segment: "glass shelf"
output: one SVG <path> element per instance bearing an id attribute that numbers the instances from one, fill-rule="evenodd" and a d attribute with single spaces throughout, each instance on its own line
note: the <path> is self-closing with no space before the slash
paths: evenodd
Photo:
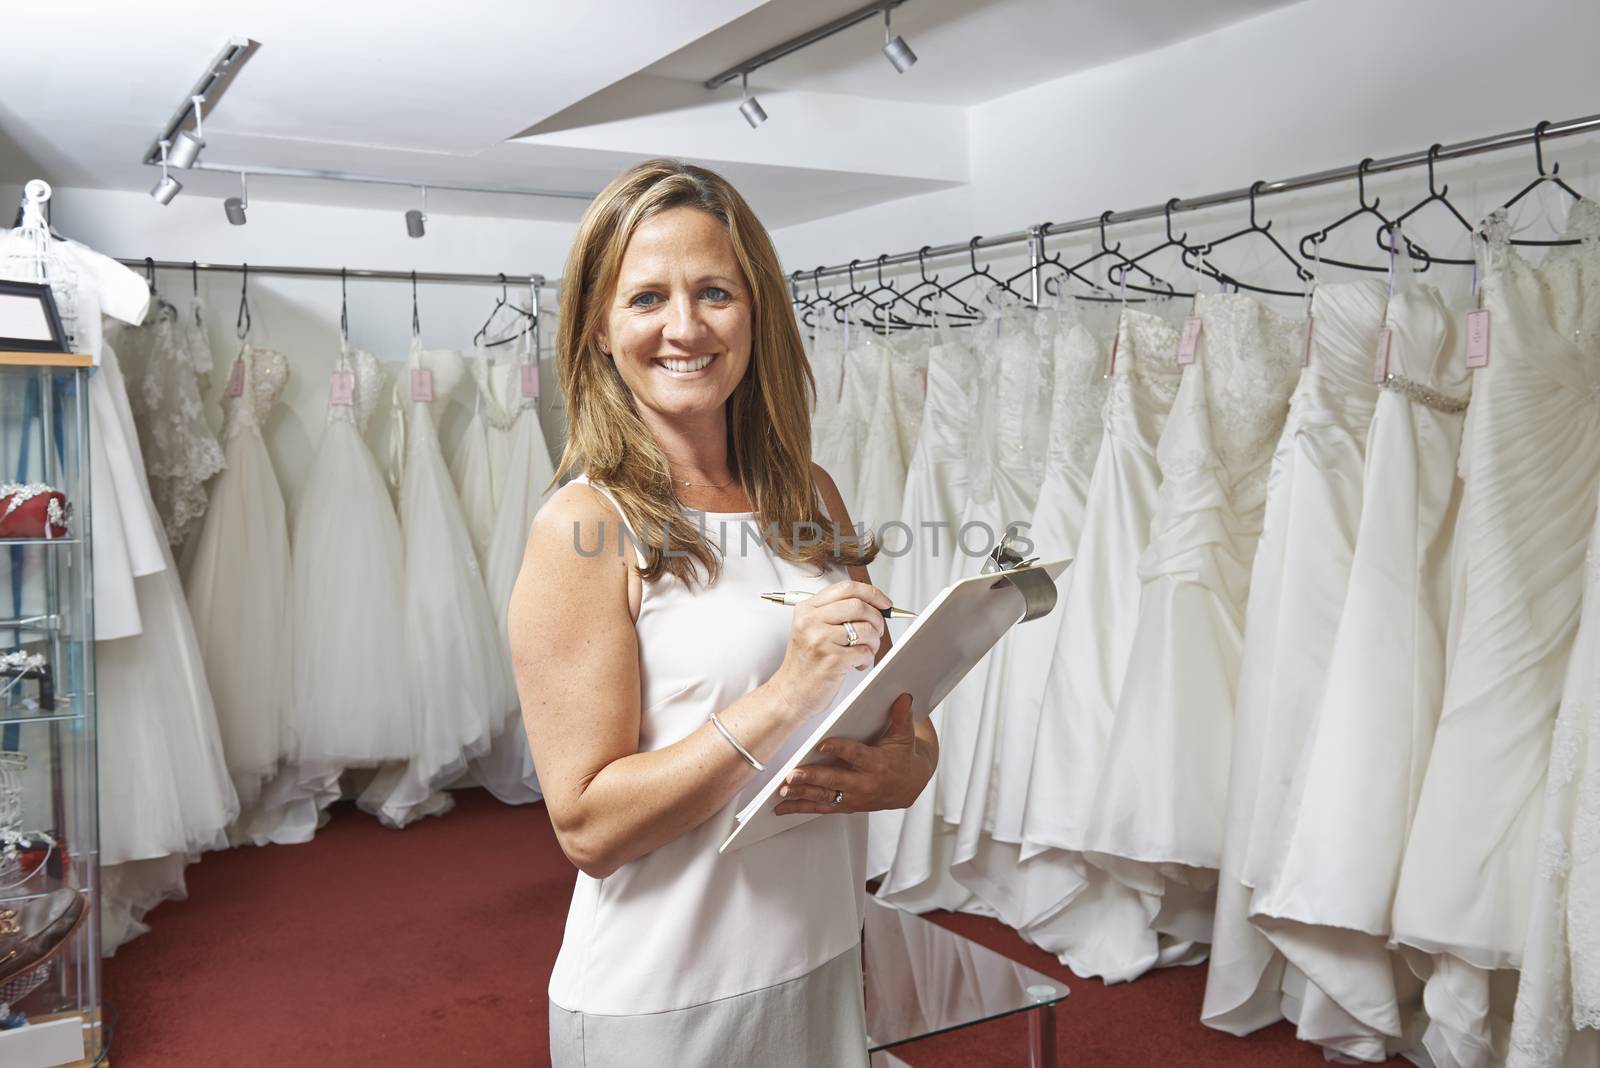
<path id="1" fill-rule="evenodd" d="M 892 907 L 868 897 L 864 928 L 865 998 L 870 1053 L 1019 1013 L 1035 1013 L 1030 1022 L 1031 1063 L 1054 1065 L 1054 1006 L 1070 995 L 1065 984 L 916 915 Z M 873 1064 L 889 1063 L 878 1057 Z"/>

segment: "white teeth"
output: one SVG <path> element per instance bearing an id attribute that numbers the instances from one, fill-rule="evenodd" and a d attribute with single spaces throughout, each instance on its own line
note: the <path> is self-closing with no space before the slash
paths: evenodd
<path id="1" fill-rule="evenodd" d="M 701 357 L 677 359 L 664 358 L 657 361 L 667 369 L 676 373 L 689 373 L 703 368 L 709 365 L 713 358 L 711 355 Z"/>

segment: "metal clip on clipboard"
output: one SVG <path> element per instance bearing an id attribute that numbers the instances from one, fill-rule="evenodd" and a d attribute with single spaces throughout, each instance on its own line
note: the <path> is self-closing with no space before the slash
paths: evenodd
<path id="1" fill-rule="evenodd" d="M 1056 604 L 1058 593 L 1055 581 L 1044 569 L 1030 569 L 1037 561 L 1037 557 L 1025 559 L 1010 546 L 1011 535 L 1007 533 L 988 556 L 981 573 L 1001 575 L 991 589 L 1010 584 L 1023 595 L 1025 608 L 1019 622 L 1025 622 L 1039 618 L 1049 613 Z"/>

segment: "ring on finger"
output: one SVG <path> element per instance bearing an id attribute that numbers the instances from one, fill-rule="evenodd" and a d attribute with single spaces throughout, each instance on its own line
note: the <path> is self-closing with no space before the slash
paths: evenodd
<path id="1" fill-rule="evenodd" d="M 844 621 L 843 625 L 847 638 L 846 645 L 852 647 L 859 643 L 860 639 L 853 622 L 849 621 Z"/>
<path id="2" fill-rule="evenodd" d="M 844 792 L 841 790 L 836 790 L 834 793 L 831 804 L 836 807 L 842 804 L 844 800 Z"/>

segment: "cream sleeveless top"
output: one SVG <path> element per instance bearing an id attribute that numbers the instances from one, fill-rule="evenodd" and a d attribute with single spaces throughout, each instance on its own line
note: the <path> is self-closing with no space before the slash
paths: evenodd
<path id="1" fill-rule="evenodd" d="M 746 790 L 703 824 L 601 879 L 578 873 L 562 944 L 549 985 L 549 999 L 562 1009 L 596 1015 L 635 1015 L 677 1010 L 759 990 L 803 976 L 858 944 L 863 916 L 866 820 L 862 814 L 825 815 L 727 856 L 716 853 L 751 791 Z M 721 551 L 722 569 L 715 585 L 688 587 L 670 574 L 643 587 L 636 627 L 641 684 L 640 752 L 658 750 L 679 741 L 770 677 L 783 661 L 793 611 L 760 600 L 761 592 L 818 589 L 849 577 L 843 568 L 831 567 L 821 575 L 776 556 L 762 543 L 755 513 L 692 512 Z M 604 553 L 621 552 L 614 525 L 607 530 Z M 860 679 L 853 673 L 840 688 L 843 694 Z"/>

